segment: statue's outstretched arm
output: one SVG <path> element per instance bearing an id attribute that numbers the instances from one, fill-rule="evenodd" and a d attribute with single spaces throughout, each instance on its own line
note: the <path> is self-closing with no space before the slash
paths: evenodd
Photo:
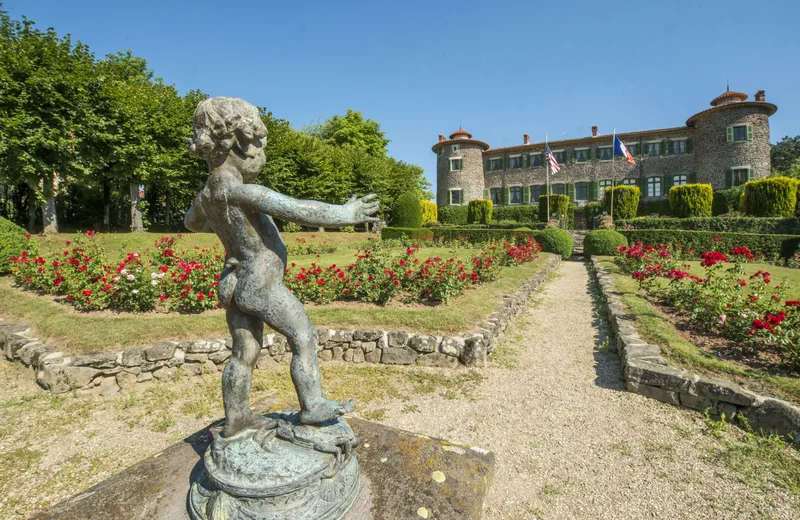
<path id="1" fill-rule="evenodd" d="M 379 204 L 375 199 L 376 195 L 369 195 L 359 198 L 354 195 L 345 205 L 335 205 L 316 201 L 295 199 L 259 185 L 246 184 L 235 187 L 231 193 L 231 200 L 247 210 L 262 213 L 288 221 L 311 227 L 323 226 L 334 227 L 377 221 L 378 218 L 373 216 L 378 210 Z"/>
<path id="2" fill-rule="evenodd" d="M 199 193 L 194 202 L 185 215 L 184 222 L 185 227 L 191 231 L 196 232 L 213 232 L 213 230 L 208 222 L 206 215 L 199 200 Z"/>

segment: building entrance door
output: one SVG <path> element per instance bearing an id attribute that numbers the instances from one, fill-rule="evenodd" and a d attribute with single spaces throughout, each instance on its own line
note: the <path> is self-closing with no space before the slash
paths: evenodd
<path id="1" fill-rule="evenodd" d="M 577 230 L 588 230 L 587 221 L 586 209 L 576 210 L 574 216 L 574 229 Z"/>

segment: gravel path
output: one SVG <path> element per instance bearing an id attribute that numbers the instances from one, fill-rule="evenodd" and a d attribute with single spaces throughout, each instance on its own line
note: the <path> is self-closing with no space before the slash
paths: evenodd
<path id="1" fill-rule="evenodd" d="M 636 518 L 800 518 L 800 498 L 764 481 L 746 483 L 744 474 L 734 472 L 714 457 L 735 434 L 729 431 L 721 441 L 704 433 L 701 415 L 624 391 L 618 358 L 599 349 L 604 340 L 604 323 L 596 318 L 590 292 L 590 282 L 585 263 L 564 262 L 559 270 L 559 277 L 547 284 L 535 303 L 522 313 L 506 334 L 502 348 L 516 350 L 517 367 L 492 366 L 485 371 L 487 377 L 472 394 L 476 400 L 450 400 L 431 394 L 392 404 L 383 423 L 491 450 L 496 454 L 496 471 L 485 506 L 485 519 Z"/>

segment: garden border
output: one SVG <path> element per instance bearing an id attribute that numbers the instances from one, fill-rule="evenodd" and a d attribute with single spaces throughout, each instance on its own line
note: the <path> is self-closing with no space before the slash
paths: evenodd
<path id="1" fill-rule="evenodd" d="M 41 386 L 57 394 L 72 391 L 100 391 L 101 395 L 110 395 L 139 383 L 151 380 L 173 380 L 180 374 L 192 376 L 218 372 L 232 355 L 230 338 L 182 341 L 163 341 L 151 346 L 103 353 L 66 356 L 55 346 L 45 344 L 33 335 L 31 327 L 23 324 L 4 324 L 0 317 L 0 348 L 8 359 L 34 368 L 37 372 L 36 379 Z M 492 352 L 512 319 L 524 308 L 531 294 L 544 282 L 550 271 L 557 267 L 561 260 L 558 254 L 554 256 L 514 293 L 502 297 L 497 311 L 463 335 L 447 337 L 396 330 L 347 330 L 318 328 L 318 354 L 321 361 L 365 362 L 398 365 L 412 365 L 454 368 L 461 364 L 468 366 L 484 366 L 488 354 Z M 291 361 L 290 349 L 284 336 L 276 333 L 265 335 L 263 348 L 256 368 L 266 368 Z"/>
<path id="2" fill-rule="evenodd" d="M 628 391 L 636 393 L 674 405 L 701 411 L 709 410 L 714 416 L 723 414 L 729 419 L 741 415 L 747 419 L 751 427 L 800 439 L 800 408 L 779 399 L 759 395 L 727 380 L 699 375 L 680 368 L 671 367 L 661 355 L 660 347 L 643 341 L 634 325 L 636 316 L 631 316 L 625 308 L 615 287 L 611 274 L 602 266 L 597 258 L 593 256 L 591 263 L 602 294 L 605 308 L 615 340 L 614 344 L 621 360 L 624 381 Z"/>

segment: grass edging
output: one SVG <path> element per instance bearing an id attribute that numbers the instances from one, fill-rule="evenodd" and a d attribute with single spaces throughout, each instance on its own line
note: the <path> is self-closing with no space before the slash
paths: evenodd
<path id="1" fill-rule="evenodd" d="M 605 309 L 622 365 L 624 380 L 629 391 L 675 405 L 701 411 L 709 410 L 714 415 L 725 415 L 728 419 L 743 416 L 754 429 L 800 439 L 800 408 L 780 399 L 762 396 L 745 389 L 730 381 L 696 374 L 681 368 L 670 367 L 661 354 L 659 345 L 648 344 L 639 334 L 635 326 L 636 316 L 629 313 L 615 288 L 612 276 L 598 258 L 592 257 L 591 263 L 602 294 Z"/>
<path id="2" fill-rule="evenodd" d="M 111 394 L 137 383 L 152 380 L 173 380 L 187 375 L 196 376 L 220 370 L 232 355 L 230 338 L 181 341 L 162 341 L 150 347 L 70 356 L 66 355 L 55 346 L 46 344 L 35 337 L 32 329 L 24 324 L 4 325 L 0 317 L 0 347 L 9 361 L 18 361 L 37 370 L 37 383 L 54 393 L 64 393 L 72 391 L 90 391 L 99 387 L 103 393 Z M 400 330 L 347 330 L 318 328 L 319 345 L 318 350 L 320 361 L 332 360 L 359 363 L 378 363 L 394 365 L 412 365 L 454 368 L 460 364 L 468 366 L 483 366 L 512 319 L 524 308 L 530 296 L 546 279 L 550 271 L 560 263 L 560 257 L 553 255 L 536 274 L 512 294 L 503 296 L 496 311 L 485 321 L 457 336 L 446 337 Z M 288 363 L 292 356 L 285 337 L 277 334 L 266 334 L 257 367 L 262 368 L 279 363 Z"/>

